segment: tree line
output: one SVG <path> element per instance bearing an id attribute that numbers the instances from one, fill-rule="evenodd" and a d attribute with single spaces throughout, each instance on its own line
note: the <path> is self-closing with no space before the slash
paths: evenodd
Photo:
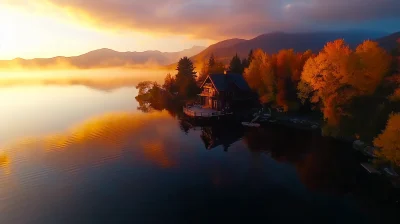
<path id="1" fill-rule="evenodd" d="M 155 105 L 165 105 L 171 98 L 183 100 L 193 99 L 200 90 L 199 86 L 209 74 L 222 73 L 227 69 L 234 73 L 241 73 L 252 90 L 258 94 L 260 103 L 266 106 L 282 108 L 286 112 L 312 111 L 319 112 L 323 120 L 323 133 L 331 137 L 348 136 L 374 143 L 377 147 L 381 148 L 380 155 L 400 166 L 400 40 L 399 47 L 389 54 L 374 41 L 365 41 L 354 49 L 350 48 L 343 39 L 328 42 L 320 52 L 314 53 L 310 50 L 303 52 L 295 52 L 291 49 L 284 49 L 275 54 L 269 54 L 260 49 L 250 51 L 247 58 L 241 59 L 237 54 L 233 56 L 227 68 L 223 63 L 218 61 L 212 54 L 197 75 L 192 61 L 185 56 L 178 62 L 176 75 L 167 74 L 163 85 L 150 82 L 145 82 L 138 85 L 139 91 L 139 98 L 153 101 Z"/>
<path id="2" fill-rule="evenodd" d="M 322 50 L 315 54 L 310 51 L 296 53 L 292 50 L 283 50 L 271 55 L 259 49 L 255 50 L 249 67 L 244 70 L 244 76 L 251 88 L 258 93 L 260 102 L 274 107 L 281 107 L 286 111 L 297 111 L 304 108 L 321 112 L 324 121 L 323 131 L 325 135 L 337 137 L 352 137 L 373 143 L 381 149 L 380 154 L 385 158 L 400 166 L 400 62 L 400 42 L 398 47 L 391 55 L 373 41 L 365 41 L 353 50 L 344 40 L 340 39 L 326 44 Z"/>

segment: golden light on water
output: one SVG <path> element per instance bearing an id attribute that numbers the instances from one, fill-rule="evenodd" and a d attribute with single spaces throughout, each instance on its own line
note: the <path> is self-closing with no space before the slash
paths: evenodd
<path id="1" fill-rule="evenodd" d="M 26 137 L 11 144 L 5 148 L 9 151 L 18 151 L 25 152 L 37 148 L 42 149 L 47 152 L 62 152 L 69 155 L 68 158 L 71 156 L 84 158 L 90 154 L 95 152 L 99 157 L 115 158 L 120 156 L 125 147 L 129 146 L 138 149 L 137 153 L 146 160 L 159 166 L 167 169 L 177 163 L 172 160 L 170 153 L 166 150 L 164 141 L 171 129 L 159 128 L 153 129 L 156 125 L 169 124 L 171 121 L 170 115 L 166 112 L 160 112 L 147 114 L 122 112 L 107 114 L 91 118 L 84 122 L 75 126 L 64 132 L 52 134 L 40 137 Z M 1 166 L 8 166 L 10 162 L 7 157 L 0 157 Z M 55 156 L 54 160 L 63 160 L 63 157 Z M 56 164 L 57 166 L 63 163 L 61 162 Z"/>
<path id="2" fill-rule="evenodd" d="M 6 175 L 9 175 L 11 173 L 10 164 L 10 159 L 7 154 L 3 153 L 0 153 L 0 172 L 2 172 Z"/>

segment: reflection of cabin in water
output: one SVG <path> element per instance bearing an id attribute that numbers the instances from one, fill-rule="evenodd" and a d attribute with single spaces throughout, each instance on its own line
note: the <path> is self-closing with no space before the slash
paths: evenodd
<path id="1" fill-rule="evenodd" d="M 227 127 L 223 127 L 214 126 L 210 127 L 202 127 L 201 129 L 202 131 L 200 136 L 207 150 L 210 150 L 220 146 L 225 150 L 223 151 L 227 151 L 230 146 L 241 138 L 243 134 L 242 130 L 240 128 L 238 129 L 234 126 L 235 131 L 233 131 Z"/>
<path id="2" fill-rule="evenodd" d="M 209 75 L 200 87 L 202 91 L 199 95 L 200 99 L 200 104 L 205 108 L 210 108 L 219 111 L 233 107 L 242 105 L 244 103 L 248 102 L 249 99 L 251 99 L 251 91 L 247 83 L 244 78 L 242 74 L 235 74 L 228 73 L 224 74 L 213 74 Z"/>

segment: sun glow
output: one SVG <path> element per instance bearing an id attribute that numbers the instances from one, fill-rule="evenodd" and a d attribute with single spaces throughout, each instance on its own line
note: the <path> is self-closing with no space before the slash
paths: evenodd
<path id="1" fill-rule="evenodd" d="M 18 57 L 27 59 L 38 58 L 46 58 L 58 56 L 75 56 L 83 54 L 96 49 L 105 48 L 109 48 L 119 51 L 134 51 L 157 50 L 168 52 L 178 51 L 189 48 L 195 45 L 207 45 L 210 40 L 194 40 L 184 36 L 170 35 L 162 35 L 137 31 L 133 28 L 129 30 L 104 29 L 98 26 L 93 18 L 72 8 L 55 6 L 45 1 L 39 1 L 37 2 L 29 2 L 5 4 L 0 5 L 0 60 L 6 60 L 13 59 Z"/>
<path id="2" fill-rule="evenodd" d="M 19 57 L 30 58 L 37 57 L 36 52 L 38 52 L 45 57 L 53 55 L 56 53 L 56 49 L 60 49 L 60 52 L 64 52 L 70 45 L 67 41 L 67 35 L 58 35 L 71 31 L 72 26 L 70 25 L 60 23 L 60 21 L 37 14 L 32 13 L 32 14 L 26 12 L 12 7 L 0 6 L 0 59 L 10 59 Z"/>

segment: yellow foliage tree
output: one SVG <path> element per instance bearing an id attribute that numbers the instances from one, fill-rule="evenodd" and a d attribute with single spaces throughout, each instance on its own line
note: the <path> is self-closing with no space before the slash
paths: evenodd
<path id="1" fill-rule="evenodd" d="M 396 113 L 398 114 L 393 114 L 390 116 L 385 129 L 382 133 L 375 138 L 374 143 L 375 146 L 380 148 L 381 149 L 378 154 L 384 158 L 390 161 L 399 166 L 400 166 L 400 113 Z"/>
<path id="2" fill-rule="evenodd" d="M 269 55 L 264 52 L 260 49 L 258 49 L 253 52 L 253 58 L 251 63 L 249 67 L 245 71 L 244 77 L 251 89 L 257 92 L 260 98 L 261 103 L 268 103 L 274 101 L 275 97 L 275 77 L 273 67 L 273 61 Z"/>

